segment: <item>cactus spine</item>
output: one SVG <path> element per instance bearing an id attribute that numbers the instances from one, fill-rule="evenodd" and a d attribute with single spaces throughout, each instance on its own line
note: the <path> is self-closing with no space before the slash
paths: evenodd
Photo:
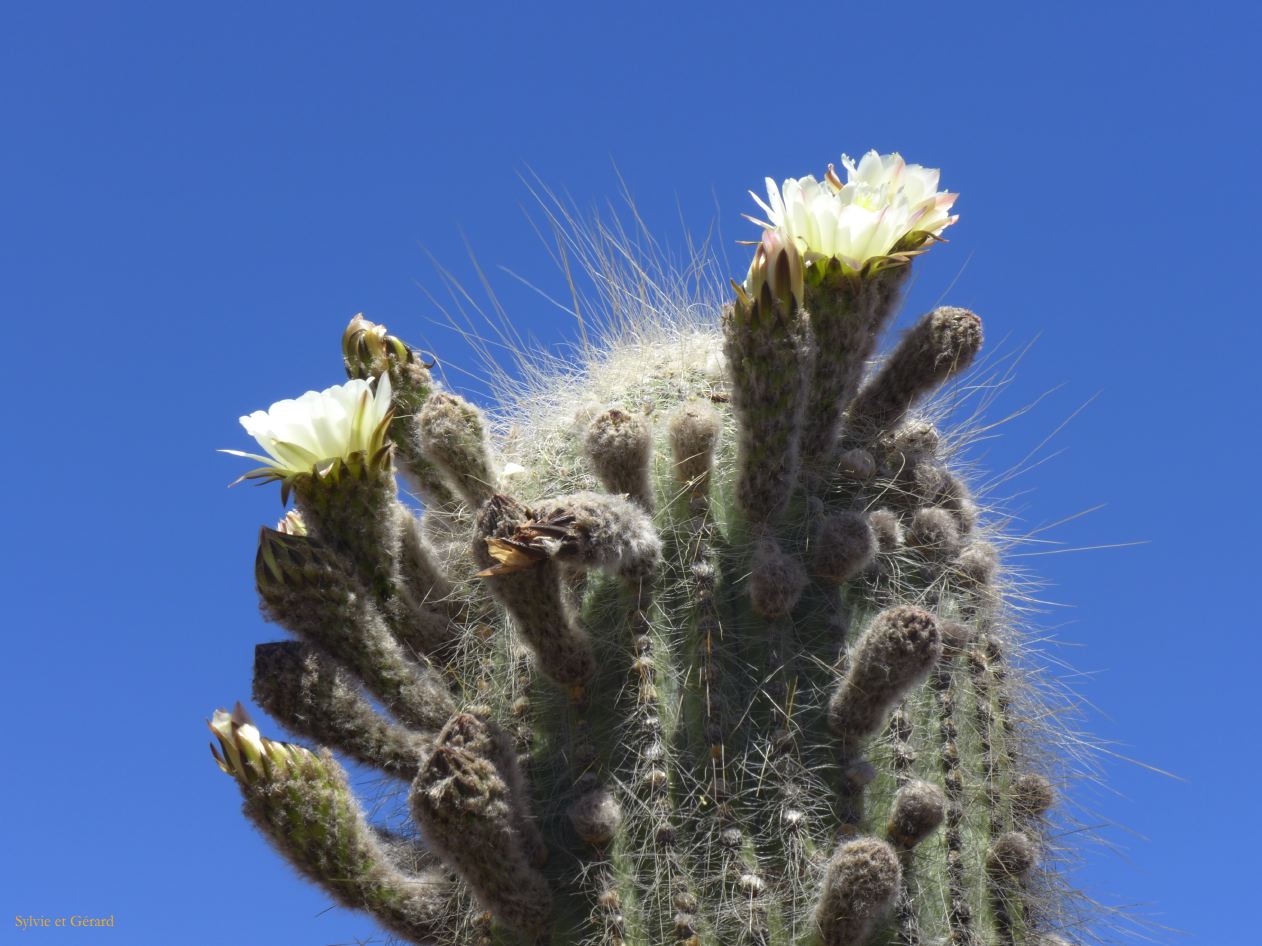
<path id="1" fill-rule="evenodd" d="M 300 511 L 260 535 L 255 576 L 266 614 L 300 639 L 258 646 L 254 697 L 287 729 L 322 746 L 318 753 L 261 738 L 243 716 L 215 716 L 222 766 L 240 782 L 247 814 L 307 876 L 410 943 L 906 946 L 1027 946 L 1056 940 L 1057 901 L 1036 895 L 1053 774 L 1035 770 L 1016 682 L 1027 671 L 1009 658 L 1018 641 L 1001 592 L 1004 573 L 976 506 L 921 409 L 927 397 L 971 363 L 983 340 L 976 314 L 944 307 L 923 316 L 876 371 L 866 371 L 912 264 L 936 230 L 911 230 L 872 259 L 804 253 L 783 211 L 758 247 L 749 277 L 711 321 L 640 334 L 631 360 L 592 361 L 583 394 L 564 379 L 494 416 L 441 389 L 413 348 L 357 315 L 342 338 L 349 383 L 309 435 L 318 440 L 334 421 L 350 425 L 352 444 L 330 463 L 312 448 L 290 464 L 280 420 L 265 444 L 278 461 L 249 475 L 280 480 Z M 369 825 L 330 749 L 394 776 L 407 797 L 419 834 L 395 839 Z M 419 516 L 399 499 L 394 477 L 401 474 L 425 505 Z"/>

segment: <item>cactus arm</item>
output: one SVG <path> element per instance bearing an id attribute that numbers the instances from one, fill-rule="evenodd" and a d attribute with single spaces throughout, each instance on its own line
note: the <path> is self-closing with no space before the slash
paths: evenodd
<path id="1" fill-rule="evenodd" d="M 423 734 L 387 720 L 362 696 L 356 679 L 318 648 L 294 640 L 258 645 L 255 652 L 254 699 L 291 732 L 338 750 L 352 758 L 409 782 L 416 777 L 419 760 L 428 745 Z"/>

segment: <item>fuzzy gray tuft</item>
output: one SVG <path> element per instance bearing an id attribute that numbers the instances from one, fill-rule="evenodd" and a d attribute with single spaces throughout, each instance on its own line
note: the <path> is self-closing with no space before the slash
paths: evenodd
<path id="1" fill-rule="evenodd" d="M 475 507 L 486 501 L 495 491 L 496 483 L 486 421 L 480 409 L 457 395 L 441 392 L 430 396 L 422 408 L 417 419 L 421 448 L 425 456 L 438 466 L 448 483 L 468 505 Z"/>
<path id="2" fill-rule="evenodd" d="M 872 438 L 896 426 L 920 398 L 969 365 L 981 347 L 983 338 L 980 318 L 968 310 L 951 307 L 940 307 L 922 318 L 905 336 L 875 377 L 859 394 L 849 411 L 850 426 L 863 437 Z"/>
<path id="3" fill-rule="evenodd" d="M 587 457 L 602 485 L 612 494 L 625 494 L 651 512 L 655 507 L 651 475 L 651 464 L 653 451 L 652 430 L 647 418 L 612 407 L 595 418 L 588 427 L 584 445 Z"/>
<path id="4" fill-rule="evenodd" d="M 828 711 L 830 727 L 840 741 L 843 755 L 855 753 L 862 742 L 875 734 L 886 720 L 895 703 L 926 677 L 941 655 L 942 645 L 936 621 L 929 613 L 912 607 L 898 606 L 879 613 L 849 655 L 849 671 L 830 700 Z"/>
<path id="5" fill-rule="evenodd" d="M 1001 835 L 992 843 L 987 855 L 987 870 L 997 879 L 1019 879 L 1029 872 L 1038 861 L 1038 849 L 1033 840 L 1023 832 L 1013 831 Z"/>
<path id="6" fill-rule="evenodd" d="M 960 531 L 956 519 L 943 509 L 929 507 L 916 510 L 907 529 L 905 538 L 906 544 L 928 558 L 940 561 L 951 559 L 960 551 Z"/>
<path id="7" fill-rule="evenodd" d="M 1010 790 L 1014 811 L 1023 817 L 1031 818 L 1043 815 L 1055 805 L 1056 793 L 1050 781 L 1040 774 L 1027 773 L 1019 776 L 1013 782 Z"/>
<path id="8" fill-rule="evenodd" d="M 891 553 L 897 551 L 904 543 L 904 530 L 896 512 L 887 508 L 878 508 L 868 514 L 868 520 L 871 528 L 879 551 L 883 553 Z"/>
<path id="9" fill-rule="evenodd" d="M 691 401 L 680 406 L 670 414 L 668 428 L 676 479 L 694 489 L 705 487 L 708 483 L 714 460 L 715 451 L 722 428 L 722 420 L 712 406 L 700 401 Z"/>
<path id="10" fill-rule="evenodd" d="M 816 914 L 816 921 L 824 946 L 862 946 L 873 928 L 893 906 L 901 881 L 901 870 L 897 856 L 889 844 L 872 837 L 864 837 L 841 844 L 828 865 Z"/>
<path id="11" fill-rule="evenodd" d="M 756 541 L 753 553 L 749 586 L 751 604 L 756 614 L 767 619 L 778 619 L 788 615 L 801 596 L 807 582 L 805 570 L 796 558 L 784 552 L 776 540 L 768 536 Z"/>
<path id="12" fill-rule="evenodd" d="M 585 842 L 594 846 L 602 846 L 608 844 L 616 834 L 622 822 L 622 810 L 615 797 L 607 789 L 599 788 L 583 794 L 572 803 L 567 810 L 567 815 L 577 835 Z"/>
<path id="13" fill-rule="evenodd" d="M 877 539 L 866 515 L 854 512 L 842 512 L 824 516 L 817 525 L 812 551 L 811 563 L 814 574 L 832 584 L 843 584 L 858 574 L 870 564 L 875 554 Z"/>
<path id="14" fill-rule="evenodd" d="M 889 818 L 888 833 L 891 841 L 899 848 L 909 849 L 921 843 L 940 826 L 945 816 L 945 798 L 941 789 L 931 783 L 921 780 L 913 780 L 902 786 L 896 794 Z"/>

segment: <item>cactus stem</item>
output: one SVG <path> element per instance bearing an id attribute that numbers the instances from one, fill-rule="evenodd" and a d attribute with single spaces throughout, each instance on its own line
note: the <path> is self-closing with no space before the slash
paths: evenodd
<path id="1" fill-rule="evenodd" d="M 975 697 L 975 704 L 983 773 L 983 792 L 988 813 L 988 828 L 993 847 L 1003 850 L 1005 842 L 1011 841 L 1014 849 L 1019 848 L 1017 860 L 1025 856 L 1024 845 L 1031 844 L 1024 834 L 1006 830 L 1019 814 L 1002 784 L 1003 773 L 1014 771 L 1016 762 L 1015 753 L 1016 735 L 1007 688 L 1007 672 L 1004 646 L 999 637 L 992 633 L 983 636 L 968 656 Z M 1017 870 L 989 870 L 987 876 L 989 893 L 1001 946 L 1016 946 L 1015 930 L 1026 914 L 1024 873 L 1028 868 Z"/>
<path id="2" fill-rule="evenodd" d="M 766 889 L 773 902 L 790 915 L 794 891 L 791 879 L 802 876 L 804 847 L 801 838 L 803 814 L 793 808 L 794 800 L 800 793 L 801 761 L 798 755 L 796 723 L 792 715 L 799 682 L 794 658 L 797 648 L 792 618 L 785 616 L 764 618 L 753 632 L 766 643 L 761 678 L 764 682 L 761 696 L 762 710 L 750 720 L 756 728 L 763 769 L 757 793 L 759 804 L 754 822 L 757 828 L 757 850 L 764 868 L 750 867 L 748 885 L 757 882 L 759 890 Z"/>
<path id="3" fill-rule="evenodd" d="M 899 266 L 872 277 L 857 278 L 834 274 L 808 290 L 807 299 L 816 351 L 802 438 L 802 450 L 806 463 L 808 492 L 818 494 L 837 463 L 843 412 L 857 391 L 868 361 L 875 350 L 878 338 L 895 311 L 909 267 Z"/>
<path id="4" fill-rule="evenodd" d="M 320 649 L 294 640 L 257 645 L 254 674 L 254 695 L 257 702 L 293 732 L 342 751 L 351 757 L 409 782 L 414 779 L 425 744 L 424 735 L 384 719 L 361 694 L 358 681 Z"/>
<path id="5" fill-rule="evenodd" d="M 657 583 L 650 577 L 630 578 L 622 579 L 628 606 L 628 626 L 633 651 L 631 687 L 635 695 L 635 712 L 643 723 L 630 749 L 636 756 L 632 772 L 634 788 L 649 816 L 647 847 L 651 855 L 660 859 L 660 875 L 664 880 L 656 885 L 646 902 L 646 914 L 655 918 L 648 923 L 650 936 L 664 938 L 669 935 L 663 929 L 674 912 L 674 902 L 692 899 L 691 885 L 676 850 L 676 815 L 672 793 L 672 781 L 678 778 L 669 764 L 659 687 L 659 676 L 651 617 Z M 672 921 L 675 938 L 683 940 L 694 934 L 695 918 L 686 912 Z"/>
<path id="6" fill-rule="evenodd" d="M 732 793 L 732 774 L 728 757 L 728 742 L 732 738 L 731 723 L 723 691 L 727 683 L 724 667 L 731 654 L 727 653 L 718 603 L 719 560 L 715 547 L 719 534 L 705 477 L 692 477 L 686 496 L 688 517 L 685 526 L 687 588 L 701 688 L 702 735 L 709 801 L 703 808 L 707 823 L 699 829 L 710 836 L 721 853 L 722 865 L 718 872 L 719 901 L 739 906 L 741 938 L 745 941 L 761 942 L 768 936 L 763 883 L 741 805 Z M 677 898 L 678 920 L 682 921 L 696 913 L 696 898 L 689 893 Z M 683 934 L 692 927 L 694 920 L 677 923 L 677 935 L 685 943 L 696 933 Z"/>
<path id="7" fill-rule="evenodd" d="M 936 698 L 940 737 L 942 748 L 940 757 L 946 803 L 945 833 L 947 889 L 947 914 L 951 946 L 973 946 L 972 910 L 968 895 L 965 866 L 963 826 L 965 813 L 963 774 L 960 761 L 958 728 L 955 719 L 957 696 L 952 671 L 954 652 L 948 652 L 930 676 L 929 684 Z"/>
<path id="8" fill-rule="evenodd" d="M 588 715 L 590 704 L 588 688 L 582 684 L 568 688 L 567 698 L 569 717 L 568 731 L 572 778 L 571 794 L 575 797 L 568 810 L 571 825 L 583 844 L 579 854 L 578 885 L 587 904 L 587 913 L 581 920 L 583 931 L 581 941 L 620 946 L 627 941 L 627 928 L 610 849 L 619 835 L 621 816 L 616 800 L 604 785 Z"/>
<path id="9" fill-rule="evenodd" d="M 914 848 L 895 843 L 895 847 L 902 870 L 900 887 L 895 911 L 901 946 L 919 946 L 919 937 L 914 906 Z M 890 721 L 890 734 L 893 744 L 892 765 L 896 784 L 900 790 L 912 780 L 912 768 L 916 755 L 911 743 L 912 725 L 905 700 L 895 710 Z"/>

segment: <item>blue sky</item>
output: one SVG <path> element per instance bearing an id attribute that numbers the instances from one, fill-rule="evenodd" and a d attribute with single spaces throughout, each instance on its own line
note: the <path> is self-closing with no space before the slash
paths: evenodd
<path id="1" fill-rule="evenodd" d="M 1187 935 L 1157 938 L 1196 946 L 1251 942 L 1258 771 L 1252 696 L 1262 650 L 1248 589 L 1256 587 L 1258 514 L 1248 486 L 1255 468 L 1259 331 L 1254 297 L 1259 199 L 1255 5 L 1112 5 L 920 4 L 859 8 L 739 4 L 444 6 L 399 3 L 222 5 L 48 2 L 0 10 L 0 240 L 9 345 L 4 381 L 12 455 L 4 466 L 6 680 L 12 724 L 1 787 L 0 942 L 345 944 L 374 934 L 366 917 L 329 910 L 321 893 L 292 876 L 238 815 L 234 788 L 210 763 L 203 720 L 217 706 L 248 695 L 252 646 L 277 634 L 259 619 L 251 582 L 254 535 L 280 512 L 275 491 L 224 488 L 242 469 L 214 448 L 246 445 L 237 415 L 339 380 L 339 331 L 358 310 L 438 352 L 452 385 L 481 398 L 473 354 L 448 330 L 428 294 L 444 290 L 431 258 L 474 287 L 469 244 L 520 328 L 549 346 L 574 338 L 574 322 L 508 273 L 559 295 L 564 285 L 526 216 L 531 172 L 585 209 L 617 198 L 622 178 L 650 226 L 676 245 L 713 227 L 738 276 L 749 189 L 873 147 L 943 169 L 943 183 L 962 194 L 950 242 L 918 262 L 907 318 L 945 298 L 982 314 L 994 348 L 1014 352 L 1037 338 L 996 410 L 1014 410 L 1052 392 L 979 457 L 990 470 L 1008 470 L 1093 396 L 1043 453 L 1060 453 L 1011 484 L 1030 529 L 1104 503 L 1104 508 L 1049 533 L 1066 548 L 1144 542 L 1133 547 L 1029 558 L 1060 606 L 1044 618 L 1093 709 L 1083 724 L 1123 755 L 1180 775 L 1178 780 L 1106 756 L 1106 791 L 1084 784 L 1077 800 L 1097 812 L 1112 851 L 1092 847 L 1075 878 L 1102 902 L 1125 905 Z M 15 931 L 14 916 L 115 914 L 115 931 Z"/>

